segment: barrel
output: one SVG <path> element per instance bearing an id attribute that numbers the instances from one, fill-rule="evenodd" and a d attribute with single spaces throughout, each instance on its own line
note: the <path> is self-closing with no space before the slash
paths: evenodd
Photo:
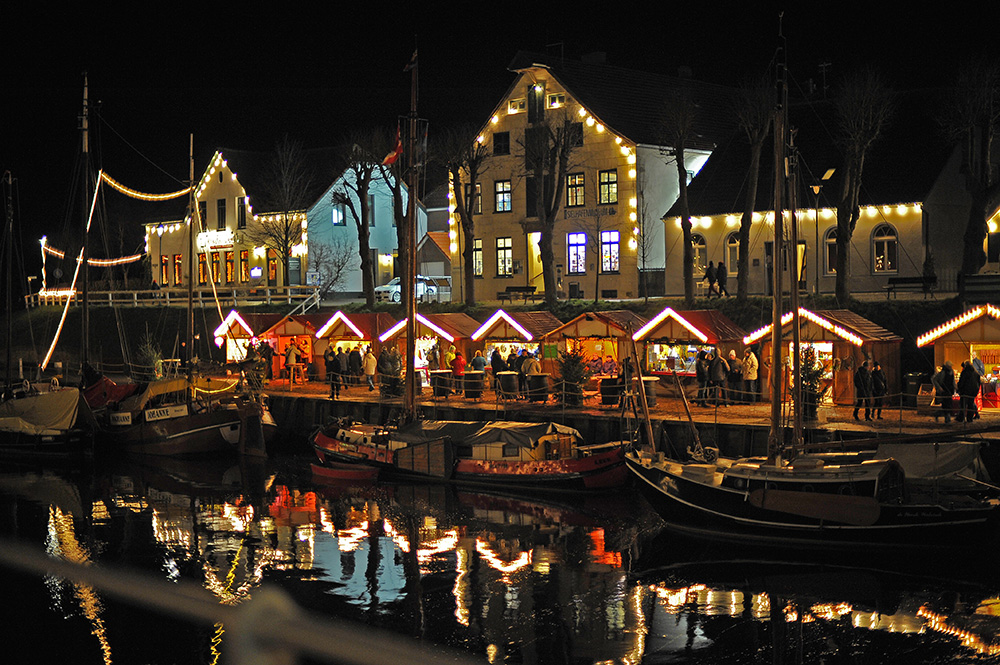
<path id="1" fill-rule="evenodd" d="M 547 401 L 549 392 L 548 385 L 549 374 L 541 373 L 543 374 L 534 374 L 526 375 L 529 400 L 535 402 L 542 402 Z"/>
<path id="2" fill-rule="evenodd" d="M 434 397 L 445 397 L 451 394 L 451 370 L 433 370 L 429 372 L 431 376 L 431 384 Z"/>
<path id="3" fill-rule="evenodd" d="M 659 381 L 658 377 L 652 376 L 641 377 L 646 398 L 647 406 L 651 407 L 656 406 L 656 390 Z"/>
<path id="4" fill-rule="evenodd" d="M 501 396 L 505 399 L 513 399 L 517 398 L 519 393 L 518 386 L 518 376 L 516 372 L 508 371 L 504 372 L 498 372 L 496 375 L 499 383 Z"/>
<path id="5" fill-rule="evenodd" d="M 618 377 L 607 377 L 600 380 L 600 387 L 601 401 L 602 405 L 611 405 L 618 404 L 623 390 L 623 386 Z"/>
<path id="6" fill-rule="evenodd" d="M 464 390 L 466 398 L 475 399 L 480 399 L 483 391 L 483 384 L 485 372 L 480 371 L 465 372 L 464 379 Z"/>

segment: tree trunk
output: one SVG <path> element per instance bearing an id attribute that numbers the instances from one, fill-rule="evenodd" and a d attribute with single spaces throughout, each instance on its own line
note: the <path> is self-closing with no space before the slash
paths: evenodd
<path id="1" fill-rule="evenodd" d="M 474 230 L 471 224 L 467 225 L 462 221 L 462 229 L 464 237 L 463 259 L 464 265 L 463 267 L 465 287 L 465 304 L 469 307 L 476 306 L 475 291 L 474 252 Z"/>
<path id="2" fill-rule="evenodd" d="M 694 300 L 694 284 L 693 273 L 694 263 L 692 239 L 692 228 L 688 204 L 687 189 L 687 175 L 683 142 L 677 149 L 675 157 L 678 174 L 679 194 L 679 201 L 681 209 L 681 223 L 683 235 L 683 273 L 685 300 L 687 306 L 693 306 Z"/>
<path id="3" fill-rule="evenodd" d="M 374 283 L 374 275 L 370 249 L 370 234 L 365 223 L 363 230 L 359 229 L 359 246 L 360 264 L 362 275 L 362 283 L 365 300 L 368 307 L 373 307 L 375 302 Z"/>
<path id="4" fill-rule="evenodd" d="M 751 145 L 751 161 L 748 174 L 748 186 L 739 231 L 739 252 L 737 266 L 737 300 L 742 303 L 747 300 L 749 293 L 749 251 L 750 233 L 752 226 L 752 217 L 755 209 L 759 177 L 759 167 L 763 144 L 761 140 Z"/>
<path id="5" fill-rule="evenodd" d="M 557 287 L 554 269 L 554 261 L 553 242 L 554 224 L 546 224 L 540 236 L 539 243 L 540 256 L 543 267 L 543 286 L 545 294 L 545 302 L 547 307 L 552 308 L 557 304 Z"/>

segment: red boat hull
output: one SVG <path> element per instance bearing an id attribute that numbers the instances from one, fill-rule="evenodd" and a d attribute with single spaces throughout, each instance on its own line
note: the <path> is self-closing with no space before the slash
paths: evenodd
<path id="1" fill-rule="evenodd" d="M 324 464 L 312 464 L 311 467 L 314 478 L 330 482 L 374 482 L 378 479 L 379 469 L 365 464 L 342 464 L 330 462 Z"/>

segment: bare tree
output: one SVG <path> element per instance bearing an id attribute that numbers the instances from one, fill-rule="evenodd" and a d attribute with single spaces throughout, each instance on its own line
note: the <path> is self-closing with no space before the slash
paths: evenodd
<path id="1" fill-rule="evenodd" d="M 537 219 L 537 229 L 540 233 L 539 248 L 542 265 L 544 293 L 546 305 L 553 308 L 557 302 L 557 286 L 553 246 L 557 211 L 562 207 L 567 175 L 571 169 L 571 157 L 575 149 L 582 144 L 582 124 L 573 120 L 566 112 L 554 115 L 538 113 L 536 119 L 530 123 L 521 142 L 525 160 L 526 191 L 533 214 Z"/>
<path id="2" fill-rule="evenodd" d="M 838 127 L 838 143 L 843 154 L 842 185 L 837 206 L 837 247 L 836 296 L 841 303 L 845 303 L 850 295 L 848 286 L 849 266 L 849 250 L 854 230 L 860 214 L 859 199 L 867 151 L 878 138 L 891 116 L 894 106 L 892 93 L 887 87 L 881 75 L 872 70 L 864 70 L 846 79 L 835 104 Z"/>
<path id="3" fill-rule="evenodd" d="M 598 303 L 600 296 L 599 286 L 600 282 L 600 277 L 604 267 L 604 258 L 602 254 L 602 232 L 612 227 L 611 221 L 607 214 L 607 208 L 594 207 L 585 209 L 580 217 L 576 218 L 575 226 L 577 231 L 585 234 L 587 251 L 596 257 L 594 268 L 594 304 Z M 589 177 L 585 188 L 595 192 L 599 191 L 596 177 Z"/>
<path id="4" fill-rule="evenodd" d="M 768 76 L 762 75 L 745 81 L 738 90 L 735 110 L 739 125 L 745 134 L 750 146 L 750 164 L 748 169 L 747 186 L 739 231 L 739 251 L 737 265 L 737 300 L 742 302 L 747 300 L 749 292 L 749 246 L 753 215 L 756 205 L 760 166 L 763 145 L 770 132 L 775 105 L 774 87 Z"/>
<path id="5" fill-rule="evenodd" d="M 278 141 L 267 169 L 262 192 L 262 209 L 268 212 L 259 223 L 248 225 L 246 232 L 250 241 L 274 251 L 281 260 L 285 286 L 289 284 L 289 260 L 293 247 L 302 242 L 303 224 L 300 214 L 304 217 L 306 207 L 311 203 L 309 199 L 313 183 L 313 173 L 306 165 L 301 144 L 292 140 L 287 135 Z"/>
<path id="6" fill-rule="evenodd" d="M 397 235 L 397 253 L 396 268 L 401 287 L 401 294 L 414 293 L 415 287 L 410 278 L 410 262 L 416 260 L 407 250 L 409 240 L 414 232 L 416 220 L 410 218 L 408 200 L 404 202 L 403 193 L 405 189 L 408 196 L 415 196 L 414 192 L 407 191 L 406 183 L 407 170 L 403 159 L 395 159 L 390 162 L 387 158 L 377 165 L 379 177 L 390 190 Z M 392 141 L 386 140 L 383 145 L 383 154 L 390 154 L 395 150 L 394 145 L 398 145 L 400 139 L 398 135 Z"/>
<path id="7" fill-rule="evenodd" d="M 347 278 L 352 266 L 352 253 L 350 245 L 343 237 L 336 237 L 330 243 L 318 242 L 310 243 L 310 268 L 318 273 L 320 282 L 319 295 L 321 299 L 325 299 L 330 293 L 340 290 Z"/>
<path id="8" fill-rule="evenodd" d="M 688 199 L 688 174 L 685 161 L 685 151 L 694 136 L 694 124 L 697 113 L 697 105 L 687 90 L 673 90 L 664 105 L 661 129 L 663 136 L 664 153 L 669 158 L 667 162 L 673 161 L 677 168 L 679 193 L 678 200 L 683 238 L 683 274 L 685 299 L 687 306 L 692 306 L 694 301 L 694 255 L 692 241 L 692 227 Z"/>
<path id="9" fill-rule="evenodd" d="M 658 214 L 663 211 L 652 211 L 649 199 L 645 194 L 647 183 L 644 168 L 640 167 L 637 179 L 637 197 L 639 204 L 637 211 L 636 227 L 638 231 L 636 240 L 637 244 L 637 267 L 639 272 L 640 286 L 643 296 L 644 302 L 648 303 L 650 289 L 647 278 L 649 270 L 648 265 L 649 259 L 654 255 L 655 249 L 654 245 L 663 242 L 662 237 L 655 232 L 654 224 L 664 224 Z"/>
<path id="10" fill-rule="evenodd" d="M 453 193 L 453 204 L 459 217 L 464 240 L 462 253 L 465 302 L 470 307 L 476 304 L 475 295 L 475 276 L 473 258 L 475 234 L 475 212 L 481 208 L 480 179 L 486 167 L 491 153 L 478 134 L 475 126 L 467 124 L 445 130 L 436 143 L 437 159 L 445 165 Z"/>
<path id="11" fill-rule="evenodd" d="M 362 287 L 368 307 L 374 306 L 375 301 L 375 291 L 374 268 L 371 255 L 370 234 L 370 195 L 373 183 L 380 177 L 379 163 L 384 153 L 381 152 L 387 139 L 384 131 L 373 129 L 354 132 L 349 139 L 346 157 L 347 163 L 343 176 L 331 194 L 331 204 L 342 206 L 349 214 L 355 225 L 358 236 L 358 250 L 362 275 Z"/>
<path id="12" fill-rule="evenodd" d="M 963 241 L 963 257 L 960 272 L 965 275 L 977 274 L 987 260 L 982 248 L 987 235 L 987 218 L 1000 204 L 1000 183 L 992 164 L 993 145 L 1000 120 L 1000 61 L 981 59 L 967 63 L 958 73 L 953 102 L 947 107 L 944 123 L 949 135 L 962 144 L 962 171 L 965 177 L 965 186 L 971 197 L 971 203 Z"/>

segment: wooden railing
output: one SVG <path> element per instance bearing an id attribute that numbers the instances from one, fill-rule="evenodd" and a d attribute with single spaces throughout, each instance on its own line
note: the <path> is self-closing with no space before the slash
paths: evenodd
<path id="1" fill-rule="evenodd" d="M 252 287 L 221 287 L 216 290 L 220 304 L 225 307 L 232 307 L 243 304 L 254 304 L 301 303 L 304 312 L 319 303 L 318 287 L 308 286 L 275 287 L 270 286 Z M 118 305 L 135 307 L 186 306 L 188 301 L 187 289 L 165 289 L 134 290 L 89 291 L 88 304 L 100 306 Z M 69 295 L 66 291 L 51 294 L 35 293 L 24 297 L 28 308 L 49 305 L 63 305 Z M 211 289 L 200 288 L 194 291 L 194 307 L 214 307 L 216 298 Z M 80 305 L 82 294 L 78 289 L 71 300 L 73 305 Z"/>

